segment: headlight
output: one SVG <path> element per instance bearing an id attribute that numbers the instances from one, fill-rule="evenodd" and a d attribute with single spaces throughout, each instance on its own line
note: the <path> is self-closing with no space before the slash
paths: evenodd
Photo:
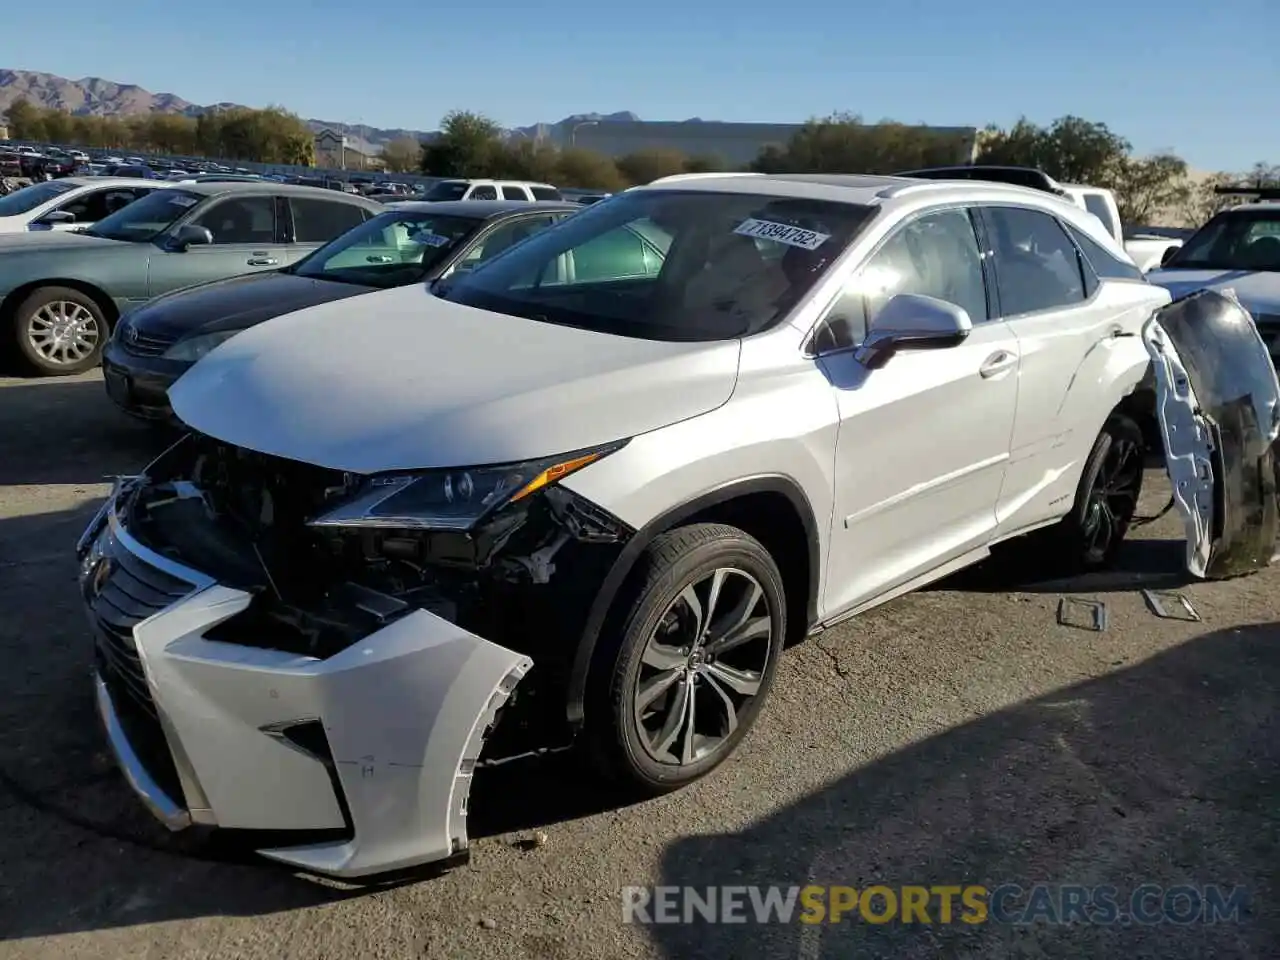
<path id="1" fill-rule="evenodd" d="M 312 527 L 345 527 L 415 529 L 449 531 L 466 531 L 497 509 L 525 498 L 620 448 L 621 442 L 577 453 L 505 465 L 431 471 L 417 474 L 375 477 L 369 479 L 352 500 L 309 522 Z"/>
<path id="2" fill-rule="evenodd" d="M 206 334 L 179 341 L 165 351 L 163 355 L 165 359 L 184 361 L 193 363 L 197 361 L 223 342 L 239 332 L 234 330 Z"/>

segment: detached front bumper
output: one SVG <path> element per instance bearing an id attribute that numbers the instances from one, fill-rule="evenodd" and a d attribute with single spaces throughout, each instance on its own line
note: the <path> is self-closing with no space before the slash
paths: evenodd
<path id="1" fill-rule="evenodd" d="M 96 694 L 107 738 L 127 780 L 149 810 L 172 831 L 195 825 L 251 830 L 297 832 L 298 845 L 263 847 L 261 855 L 310 871 L 341 877 L 369 876 L 459 856 L 467 849 L 467 803 L 472 773 L 497 714 L 533 661 L 483 639 L 431 613 L 417 609 L 327 660 L 204 639 L 204 633 L 247 607 L 251 597 L 153 552 L 130 536 L 117 514 L 115 493 L 80 538 L 81 587 L 95 636 Z"/>

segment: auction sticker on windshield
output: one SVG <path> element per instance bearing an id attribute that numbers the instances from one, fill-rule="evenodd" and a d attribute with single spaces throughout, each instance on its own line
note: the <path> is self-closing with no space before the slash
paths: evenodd
<path id="1" fill-rule="evenodd" d="M 442 247 L 450 243 L 450 238 L 432 232 L 428 230 L 418 230 L 409 234 L 409 240 L 414 243 L 420 244 L 435 248 Z"/>
<path id="2" fill-rule="evenodd" d="M 187 208 L 193 206 L 197 203 L 199 198 L 181 195 L 168 198 L 168 203 L 178 206 L 182 208 Z"/>
<path id="3" fill-rule="evenodd" d="M 784 244 L 809 250 L 815 250 L 831 237 L 830 235 L 782 223 L 750 218 L 741 223 L 734 231 L 735 234 Z"/>

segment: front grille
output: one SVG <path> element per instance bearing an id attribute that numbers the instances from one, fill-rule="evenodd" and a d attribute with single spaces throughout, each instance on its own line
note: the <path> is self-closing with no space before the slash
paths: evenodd
<path id="1" fill-rule="evenodd" d="M 176 342 L 176 337 L 154 335 L 146 333 L 132 326 L 122 332 L 122 344 L 125 351 L 134 355 L 148 357 L 160 356 Z"/>
<path id="2" fill-rule="evenodd" d="M 103 562 L 109 564 L 107 577 L 89 604 L 97 628 L 96 659 L 99 671 L 110 692 L 123 728 L 134 750 L 153 778 L 175 800 L 180 802 L 183 795 L 178 776 L 161 727 L 156 706 L 151 696 L 133 634 L 134 626 L 191 593 L 193 585 L 155 568 L 113 541 Z"/>

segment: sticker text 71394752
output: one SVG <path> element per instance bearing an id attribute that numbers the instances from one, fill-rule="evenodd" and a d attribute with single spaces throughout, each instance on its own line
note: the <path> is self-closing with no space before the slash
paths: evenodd
<path id="1" fill-rule="evenodd" d="M 831 237 L 830 235 L 792 225 L 757 219 L 749 218 L 735 228 L 734 233 L 743 236 L 780 243 L 809 250 L 815 250 Z"/>

